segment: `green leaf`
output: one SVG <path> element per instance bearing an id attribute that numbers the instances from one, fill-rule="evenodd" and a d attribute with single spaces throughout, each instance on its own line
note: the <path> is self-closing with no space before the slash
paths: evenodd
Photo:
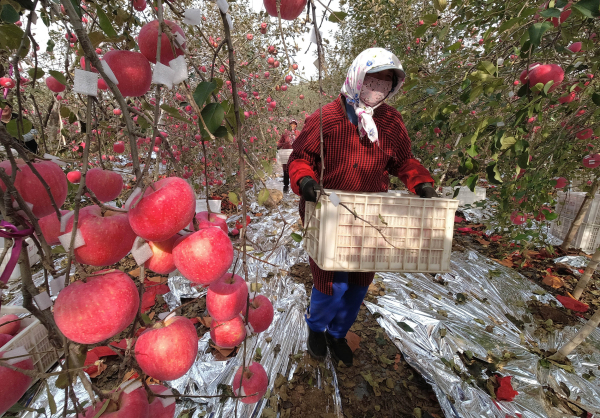
<path id="1" fill-rule="evenodd" d="M 202 108 L 207 99 L 208 99 L 217 86 L 217 84 L 214 80 L 210 82 L 204 81 L 199 83 L 193 93 L 193 97 L 195 101 L 199 108 Z"/>
<path id="2" fill-rule="evenodd" d="M 14 9 L 12 5 L 8 4 L 4 4 L 0 13 L 0 17 L 4 22 L 12 24 L 18 21 L 19 20 L 19 16 L 18 12 Z"/>
<path id="3" fill-rule="evenodd" d="M 105 34 L 99 31 L 94 31 L 96 32 L 91 32 L 88 36 L 94 47 L 98 47 L 101 43 L 108 39 L 105 35 Z"/>
<path id="4" fill-rule="evenodd" d="M 296 233 L 291 233 L 291 238 L 296 242 L 301 242 L 303 238 L 302 237 L 302 236 Z"/>
<path id="5" fill-rule="evenodd" d="M 58 245 L 53 248 L 52 247 L 51 253 L 53 254 L 57 254 L 66 253 L 66 251 L 62 245 Z"/>
<path id="6" fill-rule="evenodd" d="M 219 126 L 215 131 L 213 134 L 216 137 L 222 138 L 226 138 L 228 136 L 228 132 L 226 127 L 224 126 Z"/>
<path id="7" fill-rule="evenodd" d="M 315 207 L 316 210 L 320 210 L 322 205 L 321 202 L 318 202 Z"/>
<path id="8" fill-rule="evenodd" d="M 45 74 L 45 73 L 43 70 L 39 68 L 35 69 L 36 68 L 30 68 L 28 71 L 29 76 L 34 79 L 38 79 L 42 78 Z"/>
<path id="9" fill-rule="evenodd" d="M 190 123 L 188 119 L 180 115 L 178 109 L 175 108 L 167 105 L 168 104 L 163 104 L 159 107 L 162 109 L 172 117 L 182 121 Z"/>
<path id="10" fill-rule="evenodd" d="M 534 24 L 528 28 L 529 39 L 534 48 L 539 46 L 541 42 L 544 33 L 553 27 L 553 24 L 550 22 L 544 21 L 546 22 L 538 23 Z"/>
<path id="11" fill-rule="evenodd" d="M 340 11 L 336 11 L 331 13 L 328 20 L 335 23 L 339 23 L 343 21 L 348 14 L 349 13 L 347 13 Z"/>
<path id="12" fill-rule="evenodd" d="M 110 402 L 107 400 L 106 400 L 99 411 L 98 412 L 93 418 L 98 418 L 105 412 L 108 407 Z"/>
<path id="13" fill-rule="evenodd" d="M 465 183 L 465 184 L 473 193 L 477 183 L 477 182 L 479 178 L 478 174 L 474 174 L 470 176 Z"/>
<path id="14" fill-rule="evenodd" d="M 101 7 L 97 5 L 96 8 L 97 14 L 99 21 L 99 25 L 106 35 L 111 38 L 119 36 L 114 29 L 110 20 Z"/>
<path id="15" fill-rule="evenodd" d="M 263 189 L 259 192 L 258 199 L 258 204 L 261 205 L 262 205 L 269 199 L 270 195 L 269 191 L 267 189 Z"/>
<path id="16" fill-rule="evenodd" d="M 228 196 L 231 203 L 236 206 L 239 204 L 239 200 L 237 194 L 234 192 L 229 192 Z"/>
<path id="17" fill-rule="evenodd" d="M 449 51 L 453 51 L 458 50 L 461 46 L 461 42 L 457 42 L 459 41 L 456 42 L 448 47 L 447 50 Z"/>
<path id="18" fill-rule="evenodd" d="M 71 112 L 71 111 L 68 107 L 64 106 L 61 106 L 59 113 L 62 118 L 66 118 L 70 116 Z"/>
<path id="19" fill-rule="evenodd" d="M 583 0 L 571 6 L 573 10 L 575 10 L 584 16 L 589 18 L 593 18 L 600 17 L 600 0 Z"/>
<path id="20" fill-rule="evenodd" d="M 141 316 L 142 320 L 146 326 L 152 323 L 152 321 L 148 315 L 144 313 L 142 313 Z"/>
<path id="21" fill-rule="evenodd" d="M 82 17 L 83 15 L 82 9 L 80 4 L 80 0 L 71 0 L 71 2 L 75 10 L 79 17 Z"/>
<path id="22" fill-rule="evenodd" d="M 55 46 L 55 42 L 51 39 L 50 38 L 47 42 L 46 52 L 52 52 Z"/>
<path id="23" fill-rule="evenodd" d="M 57 412 L 57 408 L 55 400 L 52 394 L 51 394 L 49 386 L 46 380 L 44 382 L 46 387 L 48 402 L 50 409 L 50 410 L 52 414 L 56 414 Z"/>
<path id="24" fill-rule="evenodd" d="M 550 8 L 545 10 L 540 13 L 540 16 L 548 18 L 553 18 L 551 17 L 558 18 L 559 18 L 561 13 L 561 12 L 559 9 L 555 8 Z"/>
<path id="25" fill-rule="evenodd" d="M 501 24 L 498 30 L 498 33 L 501 33 L 505 31 L 510 29 L 522 19 L 517 17 L 504 22 Z"/>
<path id="26" fill-rule="evenodd" d="M 550 80 L 544 85 L 543 90 L 544 94 L 546 94 L 547 95 L 550 89 L 554 83 L 554 80 Z"/>
<path id="27" fill-rule="evenodd" d="M 450 25 L 445 25 L 440 31 L 438 35 L 438 39 L 441 40 L 445 39 L 449 31 Z"/>
<path id="28" fill-rule="evenodd" d="M 485 70 L 486 71 L 491 75 L 494 75 L 496 71 L 496 67 L 492 62 L 488 61 L 482 61 L 479 66 L 480 68 Z"/>
<path id="29" fill-rule="evenodd" d="M 142 117 L 138 117 L 137 122 L 141 129 L 146 129 L 150 127 L 151 126 L 148 121 L 144 118 Z"/>
<path id="30" fill-rule="evenodd" d="M 400 328 L 406 332 L 410 332 L 410 333 L 414 332 L 414 329 L 407 324 L 408 323 L 402 322 L 397 322 L 397 324 Z"/>
<path id="31" fill-rule="evenodd" d="M 17 26 L 13 24 L 6 24 L 4 25 L 0 25 L 0 46 L 3 46 L 8 49 L 13 50 L 17 50 L 19 47 L 24 34 L 23 30 L 22 30 Z"/>
<path id="32" fill-rule="evenodd" d="M 18 127 L 17 123 L 19 119 L 13 119 L 6 125 L 6 129 L 12 137 L 18 138 L 19 136 Z M 33 127 L 32 123 L 28 120 L 26 119 L 22 119 L 23 124 L 23 128 L 21 134 L 22 135 L 24 135 L 31 131 L 32 127 Z"/>
<path id="33" fill-rule="evenodd" d="M 67 85 L 67 80 L 63 74 L 61 72 L 53 70 L 49 70 L 49 74 L 62 84 L 65 85 Z"/>
<path id="34" fill-rule="evenodd" d="M 210 103 L 202 109 L 201 114 L 204 121 L 208 130 L 212 133 L 214 133 L 223 121 L 225 114 L 223 107 L 218 103 Z"/>
<path id="35" fill-rule="evenodd" d="M 593 93 L 592 95 L 592 99 L 593 103 L 599 106 L 600 106 L 600 94 L 598 93 Z"/>
<path id="36" fill-rule="evenodd" d="M 467 296 L 462 293 L 457 293 L 456 298 L 457 303 L 461 304 L 466 302 L 467 300 Z"/>
<path id="37" fill-rule="evenodd" d="M 493 162 L 489 163 L 487 167 L 486 168 L 487 178 L 490 183 L 493 184 L 497 185 L 502 184 L 502 181 L 500 173 L 498 169 L 497 164 L 494 160 Z"/>

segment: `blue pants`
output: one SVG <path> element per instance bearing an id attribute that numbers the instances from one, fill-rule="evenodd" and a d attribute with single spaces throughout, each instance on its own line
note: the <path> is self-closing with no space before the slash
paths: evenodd
<path id="1" fill-rule="evenodd" d="M 348 272 L 335 272 L 334 276 L 333 291 L 333 295 L 326 295 L 313 287 L 311 297 L 310 305 L 307 311 L 306 321 L 310 329 L 315 332 L 322 332 L 327 330 L 329 334 L 336 338 L 344 338 L 357 317 L 362 302 L 368 290 L 368 286 L 361 286 L 348 284 Z"/>

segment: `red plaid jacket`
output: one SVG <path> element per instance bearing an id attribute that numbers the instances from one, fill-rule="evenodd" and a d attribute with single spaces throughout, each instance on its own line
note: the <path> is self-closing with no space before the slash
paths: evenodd
<path id="1" fill-rule="evenodd" d="M 411 143 L 400 113 L 385 103 L 379 106 L 374 113 L 374 119 L 379 135 L 379 142 L 373 143 L 366 137 L 360 138 L 357 127 L 349 121 L 342 107 L 340 97 L 322 108 L 323 120 L 323 142 L 325 165 L 323 184 L 324 188 L 361 192 L 386 192 L 389 187 L 389 175 L 395 175 L 401 179 L 410 191 L 414 192 L 415 185 L 427 182 L 434 183 L 430 174 L 412 154 Z M 293 143 L 293 151 L 288 162 L 290 181 L 293 191 L 300 196 L 298 183 L 301 178 L 310 176 L 318 182 L 321 168 L 320 145 L 320 118 L 318 110 L 308 117 L 300 134 Z M 315 287 L 323 293 L 331 295 L 334 272 L 321 270 L 310 258 L 310 263 Z M 357 272 L 349 274 L 349 283 L 362 286 L 368 286 L 374 278 L 374 272 Z M 304 199 L 300 198 L 300 217 L 304 220 Z"/>
<path id="2" fill-rule="evenodd" d="M 277 143 L 277 149 L 292 149 L 293 147 L 293 143 L 300 133 L 300 131 L 296 130 L 292 131 L 286 130 L 281 137 Z"/>

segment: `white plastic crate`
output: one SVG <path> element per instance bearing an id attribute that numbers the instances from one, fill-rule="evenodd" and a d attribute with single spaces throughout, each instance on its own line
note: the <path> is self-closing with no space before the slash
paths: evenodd
<path id="1" fill-rule="evenodd" d="M 575 238 L 571 244 L 572 247 L 576 248 L 580 248 L 587 253 L 593 253 L 600 245 L 600 225 L 591 224 L 583 222 L 581 225 Z M 573 220 L 562 216 L 552 222 L 550 231 L 553 236 L 559 239 L 564 240 Z"/>
<path id="2" fill-rule="evenodd" d="M 212 213 L 221 213 L 221 200 L 211 200 L 207 201 L 209 202 L 210 209 Z M 206 203 L 206 199 L 199 199 L 197 200 L 196 201 L 196 210 L 195 208 L 196 213 L 208 211 L 207 205 Z"/>
<path id="3" fill-rule="evenodd" d="M 586 194 L 585 192 L 569 192 L 567 193 L 559 191 L 558 194 L 558 202 L 556 208 L 556 212 L 559 216 L 571 219 L 575 218 L 585 198 Z M 584 222 L 596 225 L 600 225 L 600 194 L 596 194 L 584 219 Z"/>
<path id="4" fill-rule="evenodd" d="M 455 212 L 458 207 L 458 201 L 451 199 L 424 199 L 394 192 L 385 193 L 358 193 L 335 191 L 339 199 L 359 216 L 382 230 L 386 240 L 376 229 L 359 219 L 355 219 L 354 215 L 340 205 L 335 207 L 328 196 L 322 196 L 318 210 L 313 202 L 306 202 L 305 219 L 309 223 L 304 241 L 304 248 L 321 269 L 332 271 L 366 271 L 421 272 L 440 273 L 449 271 Z M 334 191 L 326 190 L 328 194 Z"/>
<path id="5" fill-rule="evenodd" d="M 481 187 L 475 187 L 475 192 L 473 192 L 466 186 L 462 186 L 456 198 L 458 199 L 460 206 L 471 205 L 476 202 L 486 199 L 486 189 Z M 442 197 L 444 198 L 453 199 L 454 191 L 458 186 L 454 188 L 450 187 L 442 187 Z"/>
<path id="6" fill-rule="evenodd" d="M 48 339 L 48 334 L 46 329 L 37 318 L 31 316 L 21 320 L 21 327 L 19 333 L 8 342 L 4 346 L 0 347 L 0 351 L 9 351 L 22 346 L 28 351 L 32 358 L 35 367 L 38 372 L 45 373 L 59 359 Z M 20 317 L 30 314 L 28 310 L 20 306 L 5 305 L 0 308 L 0 316 L 10 314 L 14 314 Z"/>
<path id="7" fill-rule="evenodd" d="M 281 149 L 277 151 L 277 163 L 281 165 L 285 164 L 286 165 L 293 150 L 294 149 Z"/>
<path id="8" fill-rule="evenodd" d="M 24 240 L 28 243 L 27 250 L 28 252 L 30 265 L 32 266 L 41 260 L 41 258 L 33 241 L 29 236 Z M 20 278 L 21 274 L 20 265 L 17 263 L 9 279 L 10 280 L 15 280 Z M 4 271 L 10 259 L 12 247 L 5 256 L 0 266 L 0 272 Z M 4 238 L 0 238 L 0 253 L 2 250 L 6 242 Z"/>

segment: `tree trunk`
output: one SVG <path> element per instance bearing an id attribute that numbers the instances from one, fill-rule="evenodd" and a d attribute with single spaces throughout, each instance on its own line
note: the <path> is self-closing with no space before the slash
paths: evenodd
<path id="1" fill-rule="evenodd" d="M 595 252 L 591 260 L 587 266 L 585 272 L 579 280 L 575 289 L 573 293 L 573 297 L 577 300 L 579 300 L 583 292 L 587 288 L 588 283 L 596 269 L 600 263 L 600 246 Z"/>
<path id="2" fill-rule="evenodd" d="M 565 344 L 553 355 L 549 358 L 550 360 L 561 361 L 563 360 L 576 348 L 597 328 L 600 323 L 600 309 L 597 309 L 595 313 L 573 338 Z"/>
<path id="3" fill-rule="evenodd" d="M 594 198 L 598 190 L 599 183 L 597 179 L 595 179 L 592 185 L 591 191 L 586 195 L 584 200 L 575 218 L 572 223 L 560 248 L 566 253 L 571 243 L 574 239 L 578 232 L 579 228 L 588 212 Z"/>

